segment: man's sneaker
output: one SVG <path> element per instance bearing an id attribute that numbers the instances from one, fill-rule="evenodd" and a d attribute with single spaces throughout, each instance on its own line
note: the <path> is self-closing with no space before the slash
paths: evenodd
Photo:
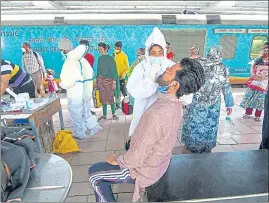
<path id="1" fill-rule="evenodd" d="M 120 118 L 116 115 L 113 115 L 112 119 L 118 121 L 119 119 Z"/>
<path id="2" fill-rule="evenodd" d="M 242 117 L 245 119 L 249 119 L 250 117 L 251 116 L 246 114 Z"/>

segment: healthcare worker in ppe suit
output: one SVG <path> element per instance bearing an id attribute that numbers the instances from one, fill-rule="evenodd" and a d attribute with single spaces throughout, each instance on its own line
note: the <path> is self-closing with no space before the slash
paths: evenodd
<path id="1" fill-rule="evenodd" d="M 73 124 L 74 128 L 73 132 L 73 136 L 79 139 L 83 139 L 87 138 L 86 133 L 87 128 L 90 132 L 91 136 L 102 130 L 102 127 L 99 125 L 95 116 L 91 114 L 90 105 L 92 95 L 93 83 L 94 72 L 90 65 L 84 57 L 88 51 L 89 47 L 86 45 L 80 45 L 72 50 L 72 43 L 67 39 L 65 38 L 60 41 L 59 46 L 58 46 L 62 53 L 64 62 L 60 76 L 61 81 L 60 86 L 67 91 L 68 108 L 71 120 Z"/>
<path id="2" fill-rule="evenodd" d="M 170 60 L 166 56 L 166 41 L 162 33 L 158 28 L 154 28 L 153 32 L 148 38 L 145 43 L 146 48 L 145 51 L 145 59 L 141 62 L 135 67 L 133 72 L 128 81 L 127 86 L 127 91 L 134 99 L 133 119 L 130 126 L 129 132 L 129 136 L 132 136 L 138 124 L 140 119 L 143 114 L 158 98 L 158 85 L 155 80 L 166 71 L 166 69 L 170 67 L 176 63 Z"/>

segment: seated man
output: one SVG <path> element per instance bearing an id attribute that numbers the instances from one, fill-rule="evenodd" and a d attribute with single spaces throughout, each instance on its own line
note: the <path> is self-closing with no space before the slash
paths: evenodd
<path id="1" fill-rule="evenodd" d="M 5 60 L 1 60 L 1 91 L 0 96 L 3 95 L 8 87 L 11 87 L 16 94 L 23 93 L 28 93 L 30 97 L 31 98 L 35 98 L 35 87 L 31 77 L 28 73 L 17 65 Z"/>
<path id="2" fill-rule="evenodd" d="M 135 188 L 133 201 L 139 200 L 146 187 L 150 186 L 157 182 L 164 174 L 168 168 L 177 137 L 180 121 L 182 117 L 182 96 L 197 92 L 204 83 L 204 76 L 203 67 L 196 60 L 185 58 L 178 64 L 176 64 L 166 70 L 163 74 L 156 79 L 159 85 L 159 97 L 157 101 L 151 105 L 143 115 L 131 139 L 130 149 L 123 155 L 117 157 L 113 154 L 110 155 L 107 162 L 97 163 L 89 168 L 89 179 L 94 189 L 97 202 L 114 202 L 116 201 L 111 188 L 111 184 L 115 184 L 126 183 L 135 184 Z"/>

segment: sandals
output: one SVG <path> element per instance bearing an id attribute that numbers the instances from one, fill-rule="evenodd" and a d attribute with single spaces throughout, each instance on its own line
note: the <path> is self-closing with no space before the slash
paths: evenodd
<path id="1" fill-rule="evenodd" d="M 242 117 L 245 119 L 249 119 L 250 117 L 251 116 L 246 114 Z"/>
<path id="2" fill-rule="evenodd" d="M 113 115 L 112 119 L 118 121 L 119 119 L 120 118 L 116 115 Z"/>
<path id="3" fill-rule="evenodd" d="M 260 122 L 261 121 L 260 117 L 255 117 L 255 121 Z"/>
<path id="4" fill-rule="evenodd" d="M 106 120 L 108 118 L 105 116 L 101 116 L 98 120 L 98 122 L 102 120 Z"/>

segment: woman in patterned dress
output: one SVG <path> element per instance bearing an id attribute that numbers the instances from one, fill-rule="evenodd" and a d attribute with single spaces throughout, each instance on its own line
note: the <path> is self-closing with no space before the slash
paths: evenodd
<path id="1" fill-rule="evenodd" d="M 216 142 L 218 131 L 218 126 L 220 114 L 221 98 L 221 92 L 223 93 L 227 110 L 227 115 L 231 114 L 234 103 L 230 85 L 229 80 L 229 73 L 227 69 L 222 62 L 222 56 L 223 54 L 222 49 L 219 45 L 218 47 L 212 47 L 209 51 L 207 57 L 199 59 L 199 61 L 204 68 L 205 72 L 205 78 L 206 82 L 204 86 L 193 96 L 193 100 L 188 109 L 186 117 L 184 121 L 182 132 L 181 140 L 187 149 L 193 153 L 209 153 L 216 146 Z"/>
<path id="2" fill-rule="evenodd" d="M 242 118 L 247 119 L 252 115 L 253 110 L 256 109 L 255 112 L 255 120 L 259 122 L 262 119 L 260 119 L 262 112 L 264 108 L 264 102 L 266 93 L 268 86 L 268 52 L 269 42 L 265 42 L 263 49 L 263 51 L 262 56 L 258 58 L 255 60 L 251 70 L 252 76 L 247 83 L 248 88 L 240 105 L 241 107 L 246 109 L 245 114 Z"/>

